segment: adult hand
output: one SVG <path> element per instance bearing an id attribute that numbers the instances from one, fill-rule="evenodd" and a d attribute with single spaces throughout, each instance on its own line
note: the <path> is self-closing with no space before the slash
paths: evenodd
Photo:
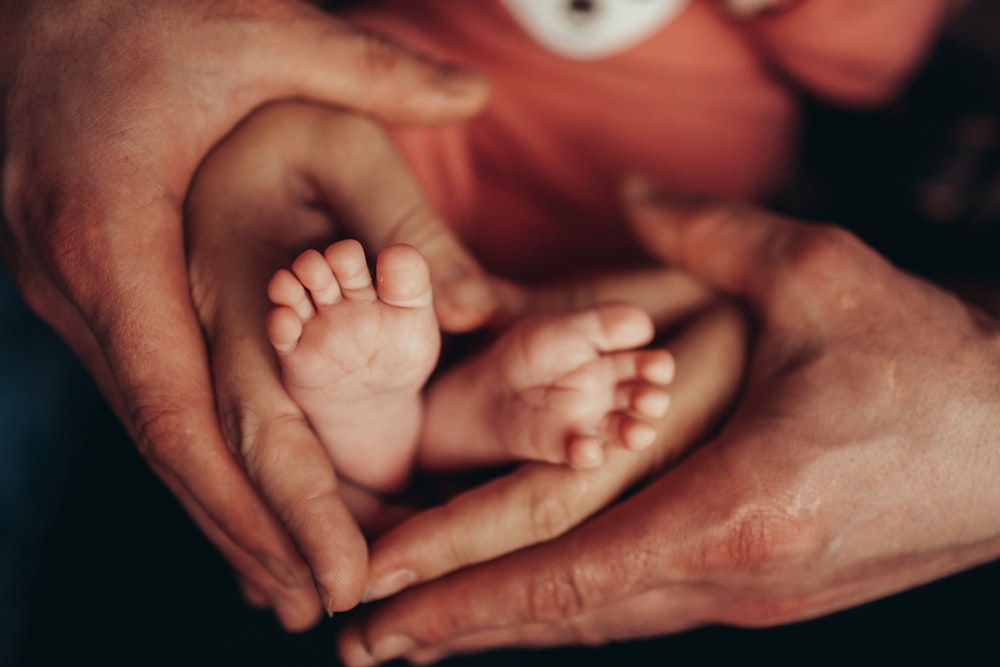
<path id="1" fill-rule="evenodd" d="M 392 122 L 439 123 L 468 116 L 484 103 L 488 90 L 480 75 L 425 60 L 370 34 L 359 32 L 302 1 L 164 0 L 136 3 L 125 0 L 86 0 L 68 3 L 0 2 L 0 91 L 3 103 L 3 255 L 28 303 L 64 337 L 89 368 L 146 459 L 242 577 L 251 600 L 273 606 L 286 627 L 299 630 L 316 622 L 321 605 L 308 568 L 282 526 L 299 518 L 274 512 L 260 499 L 220 434 L 201 333 L 189 300 L 180 211 L 191 176 L 207 151 L 255 106 L 278 98 L 306 98 L 336 103 Z M 336 557 L 306 553 L 325 605 L 331 609 L 349 606 L 359 584 L 339 578 Z M 310 522 L 327 525 L 320 537 L 334 533 L 341 520 L 318 498 Z"/>
<path id="2" fill-rule="evenodd" d="M 334 240 L 348 236 L 359 239 L 372 255 L 391 244 L 410 243 L 427 259 L 434 282 L 436 311 L 443 322 L 470 324 L 469 314 L 488 318 L 497 304 L 491 297 L 490 280 L 433 210 L 379 125 L 365 117 L 316 104 L 287 102 L 264 106 L 249 116 L 205 159 L 193 181 L 186 204 L 186 248 L 192 301 L 201 323 L 210 356 L 217 405 L 225 437 L 237 453 L 259 492 L 279 514 L 319 580 L 339 578 L 337 607 L 352 607 L 359 601 L 367 578 L 367 548 L 352 516 L 370 533 L 398 520 L 398 512 L 338 478 L 332 464 L 304 414 L 285 389 L 272 345 L 265 335 L 268 279 L 306 249 L 323 249 Z M 442 299 L 438 295 L 457 279 L 458 292 Z M 487 291 L 468 293 L 474 283 Z"/>
<path id="3" fill-rule="evenodd" d="M 846 232 L 832 227 L 808 225 L 729 203 L 675 205 L 644 191 L 632 197 L 633 224 L 650 251 L 747 300 L 758 325 L 746 389 L 734 413 L 717 435 L 641 491 L 560 538 L 438 579 L 382 603 L 347 627 L 339 650 L 352 667 L 403 656 L 423 663 L 449 654 L 497 647 L 592 643 L 659 635 L 709 623 L 763 626 L 805 619 L 862 603 L 986 561 L 1000 553 L 1000 455 L 1000 337 L 996 323 L 930 284 L 901 272 Z M 457 538 L 454 532 L 426 532 L 424 542 Z M 502 507 L 502 498 L 473 517 L 481 522 Z M 413 549 L 396 560 L 420 559 Z M 531 531 L 529 523 L 505 529 Z"/>

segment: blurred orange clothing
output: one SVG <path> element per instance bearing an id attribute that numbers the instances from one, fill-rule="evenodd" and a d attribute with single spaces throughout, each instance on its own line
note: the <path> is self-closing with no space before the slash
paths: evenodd
<path id="1" fill-rule="evenodd" d="M 392 129 L 392 138 L 440 213 L 487 268 L 502 276 L 527 281 L 565 275 L 570 270 L 620 266 L 634 261 L 640 252 L 626 231 L 617 195 L 624 176 L 637 172 L 677 193 L 708 193 L 757 200 L 774 192 L 794 168 L 800 89 L 792 80 L 838 101 L 853 103 L 882 99 L 927 48 L 944 0 L 792 0 L 789 8 L 749 19 L 733 20 L 711 0 L 677 0 L 680 11 L 622 50 L 586 59 L 566 57 L 543 45 L 501 0 L 378 0 L 362 3 L 349 17 L 405 44 L 448 61 L 474 64 L 490 74 L 493 96 L 487 109 L 469 123 L 432 130 Z"/>

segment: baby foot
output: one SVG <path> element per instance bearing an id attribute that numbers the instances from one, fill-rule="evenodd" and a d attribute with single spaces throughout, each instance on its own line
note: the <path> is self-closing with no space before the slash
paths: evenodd
<path id="1" fill-rule="evenodd" d="M 437 361 L 441 340 L 433 308 L 428 265 L 413 247 L 402 245 L 388 247 L 378 255 L 374 285 L 361 244 L 354 240 L 344 240 L 331 245 L 324 254 L 311 249 L 298 256 L 290 270 L 279 270 L 268 285 L 268 295 L 274 306 L 267 319 L 267 334 L 278 356 L 286 389 L 307 416 L 339 472 L 357 482 L 380 491 L 393 491 L 403 484 L 409 472 L 420 429 L 422 402 L 420 392 Z"/>
<path id="2" fill-rule="evenodd" d="M 577 468 L 597 467 L 603 462 L 605 445 L 638 450 L 653 444 L 657 431 L 650 421 L 665 414 L 670 399 L 663 386 L 672 379 L 673 360 L 665 350 L 634 350 L 653 339 L 653 324 L 644 311 L 624 304 L 606 305 L 563 316 L 528 320 L 513 328 L 497 347 L 497 362 L 504 370 L 509 386 L 506 423 L 510 441 L 529 448 L 525 453 L 552 462 L 566 462 Z"/>
<path id="3" fill-rule="evenodd" d="M 673 377 L 673 359 L 665 350 L 635 350 L 651 341 L 654 331 L 652 322 L 644 310 L 625 304 L 608 304 L 565 315 L 531 317 L 512 326 L 486 353 L 442 378 L 432 390 L 425 444 L 430 451 L 421 453 L 428 465 L 447 467 L 465 458 L 467 463 L 489 463 L 522 458 L 568 464 L 576 468 L 592 468 L 603 464 L 605 446 L 617 446 L 638 451 L 654 443 L 657 431 L 651 422 L 666 413 L 670 399 L 664 387 Z M 445 416 L 437 407 L 450 398 L 474 403 L 469 409 L 454 410 Z"/>

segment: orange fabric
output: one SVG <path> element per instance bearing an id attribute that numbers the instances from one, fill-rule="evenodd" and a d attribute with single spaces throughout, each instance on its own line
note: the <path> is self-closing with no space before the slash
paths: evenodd
<path id="1" fill-rule="evenodd" d="M 769 193 L 791 168 L 797 128 L 796 103 L 792 92 L 763 61 L 750 35 L 709 1 L 696 0 L 656 34 L 626 52 L 596 61 L 573 61 L 549 52 L 527 35 L 497 0 L 380 0 L 366 2 L 350 15 L 356 21 L 442 59 L 477 64 L 491 75 L 494 96 L 487 111 L 467 125 L 437 130 L 394 130 L 393 138 L 437 207 L 478 258 L 496 273 L 523 280 L 561 275 L 571 268 L 617 265 L 631 261 L 638 251 L 624 229 L 616 193 L 624 175 L 636 171 L 679 193 L 712 193 L 754 199 Z"/>

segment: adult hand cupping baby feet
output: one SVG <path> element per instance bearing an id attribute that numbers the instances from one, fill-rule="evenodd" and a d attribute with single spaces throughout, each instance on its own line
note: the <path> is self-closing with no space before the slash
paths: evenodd
<path id="1" fill-rule="evenodd" d="M 0 3 L 0 76 L 3 210 L 0 238 L 4 259 L 27 303 L 64 338 L 85 363 L 147 462 L 243 579 L 249 599 L 273 608 L 287 629 L 302 629 L 314 624 L 322 613 L 309 570 L 286 532 L 303 534 L 321 512 L 306 513 L 262 497 L 227 448 L 219 426 L 204 342 L 191 304 L 183 250 L 182 204 L 193 174 L 205 156 L 248 112 L 272 100 L 292 98 L 318 100 L 365 112 L 386 121 L 425 124 L 465 118 L 482 106 L 489 92 L 482 76 L 435 62 L 351 26 L 302 0 L 237 1 L 227 0 L 80 0 L 69 3 L 25 0 Z M 338 608 L 354 595 L 339 590 L 351 573 L 332 574 L 337 545 L 300 545 Z M 230 436 L 247 412 L 228 410 Z M 253 431 L 252 415 L 240 428 Z M 232 438 L 233 450 L 245 450 Z"/>
<path id="2" fill-rule="evenodd" d="M 521 304 L 525 313 L 574 314 L 590 311 L 586 304 L 633 303 L 651 316 L 658 329 L 674 323 L 674 334 L 666 341 L 636 354 L 654 354 L 658 364 L 666 359 L 673 380 L 669 385 L 669 412 L 649 421 L 657 433 L 655 444 L 640 451 L 605 450 L 603 466 L 589 470 L 535 463 L 521 464 L 512 471 L 452 498 L 445 505 L 419 513 L 376 540 L 371 552 L 371 584 L 365 598 L 371 600 L 390 596 L 406 587 L 561 536 L 621 496 L 629 488 L 660 471 L 698 442 L 728 408 L 739 386 L 746 354 L 746 323 L 743 311 L 679 271 L 656 268 L 620 274 L 527 294 Z"/>
<path id="3" fill-rule="evenodd" d="M 287 332 L 288 320 L 274 324 L 270 341 L 264 329 L 269 309 L 267 290 L 269 278 L 308 248 L 324 248 L 349 230 L 373 253 L 392 245 L 410 242 L 418 251 L 427 246 L 430 277 L 462 274 L 470 284 L 438 318 L 461 329 L 487 320 L 494 306 L 487 277 L 437 218 L 373 121 L 318 106 L 284 104 L 266 107 L 252 115 L 211 154 L 198 173 L 188 198 L 187 245 L 191 293 L 207 340 L 219 414 L 226 440 L 246 468 L 255 486 L 284 523 L 313 573 L 328 612 L 350 608 L 360 599 L 366 579 L 367 560 L 364 540 L 340 494 L 343 485 L 301 407 L 285 389 L 275 349 L 285 350 L 297 340 Z M 290 278 L 293 287 L 315 289 L 305 301 L 283 304 L 327 307 L 358 306 L 357 300 L 326 304 L 312 263 L 307 262 L 299 278 Z M 383 315 L 395 309 L 397 314 L 431 316 L 426 308 L 400 309 L 388 303 L 385 290 L 375 290 L 366 269 L 359 293 L 382 295 Z M 339 259 L 326 263 L 330 289 L 334 270 L 347 265 Z M 299 326 L 311 314 L 298 312 Z M 339 298 L 344 298 L 344 285 L 337 282 Z M 256 597 L 274 596 L 269 589 Z"/>
<path id="4" fill-rule="evenodd" d="M 339 644 L 342 656 L 353 667 L 403 657 L 424 663 L 452 654 L 496 647 L 596 643 L 660 635 L 711 622 L 753 626 L 792 622 L 843 609 L 981 563 L 1000 555 L 1000 494 L 996 487 L 1000 342 L 997 323 L 934 286 L 903 273 L 841 229 L 797 222 L 731 203 L 677 204 L 645 189 L 632 199 L 634 223 L 650 251 L 745 299 L 757 324 L 745 390 L 732 415 L 699 448 L 639 491 L 557 539 L 566 525 L 568 488 L 582 486 L 579 475 L 541 485 L 527 470 L 401 525 L 373 547 L 374 596 L 398 590 L 404 582 L 435 580 L 386 600 L 352 621 Z M 671 417 L 681 419 L 682 382 L 701 370 L 684 366 L 689 355 L 674 346 L 678 369 Z M 497 559 L 511 547 L 543 543 Z"/>

